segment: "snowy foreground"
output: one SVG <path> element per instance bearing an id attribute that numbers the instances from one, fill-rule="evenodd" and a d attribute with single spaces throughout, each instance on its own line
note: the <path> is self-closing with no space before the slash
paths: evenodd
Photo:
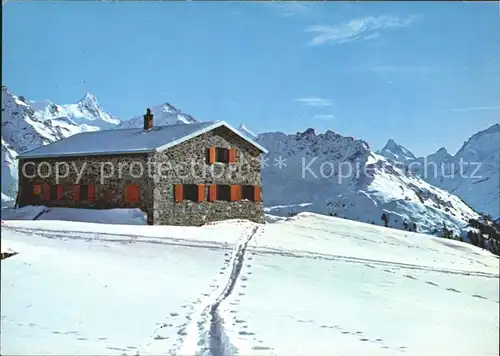
<path id="1" fill-rule="evenodd" d="M 50 220 L 24 221 L 7 219 L 2 225 L 2 244 L 19 254 L 1 261 L 1 354 L 78 354 L 269 355 L 497 355 L 499 347 L 499 261 L 496 256 L 469 244 L 308 213 L 287 220 L 263 225 L 234 220 L 198 227 L 175 227 L 118 225 Z"/>

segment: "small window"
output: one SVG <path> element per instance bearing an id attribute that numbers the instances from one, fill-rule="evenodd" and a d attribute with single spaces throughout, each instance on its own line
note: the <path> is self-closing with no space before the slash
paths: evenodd
<path id="1" fill-rule="evenodd" d="M 80 200 L 84 201 L 88 200 L 88 185 L 80 185 Z"/>
<path id="2" fill-rule="evenodd" d="M 52 185 L 50 191 L 50 200 L 55 201 L 53 200 L 58 200 L 58 189 L 59 185 Z"/>
<path id="3" fill-rule="evenodd" d="M 241 189 L 242 191 L 242 199 L 245 199 L 250 201 L 254 201 L 255 194 L 254 192 L 255 190 L 253 185 L 242 185 Z"/>
<path id="4" fill-rule="evenodd" d="M 216 200 L 225 201 L 230 201 L 230 186 L 228 185 L 218 185 L 217 187 Z"/>
<path id="5" fill-rule="evenodd" d="M 229 163 L 229 150 L 226 148 L 216 148 L 216 162 L 227 163 Z"/>
<path id="6" fill-rule="evenodd" d="M 198 201 L 198 186 L 195 184 L 186 184 L 184 185 L 183 186 L 183 200 L 196 201 Z"/>

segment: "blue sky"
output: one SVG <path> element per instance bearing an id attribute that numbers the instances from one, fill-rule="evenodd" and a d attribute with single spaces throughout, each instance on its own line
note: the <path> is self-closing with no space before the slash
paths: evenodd
<path id="1" fill-rule="evenodd" d="M 107 111 L 123 120 L 142 113 L 147 106 L 168 102 L 201 120 L 224 120 L 237 126 L 242 121 L 255 132 L 280 131 L 292 133 L 312 127 L 321 133 L 327 129 L 366 140 L 375 150 L 381 148 L 390 137 L 419 155 L 429 154 L 444 146 L 454 153 L 474 133 L 500 121 L 500 11 L 497 3 L 429 2 L 402 3 L 398 2 L 371 3 L 323 2 L 308 4 L 293 2 L 282 3 L 224 2 L 109 2 L 67 1 L 63 2 L 7 2 L 3 7 L 3 83 L 14 93 L 30 100 L 49 99 L 58 104 L 77 102 L 87 91 L 94 94 Z"/>

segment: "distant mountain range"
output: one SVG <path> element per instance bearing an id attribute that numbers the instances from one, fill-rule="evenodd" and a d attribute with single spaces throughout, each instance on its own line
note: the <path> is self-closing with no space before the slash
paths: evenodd
<path id="1" fill-rule="evenodd" d="M 378 152 L 392 162 L 401 167 L 406 167 L 427 182 L 435 186 L 450 192 L 460 197 L 476 210 L 489 215 L 495 219 L 500 217 L 500 203 L 499 199 L 500 193 L 500 124 L 495 124 L 490 127 L 473 135 L 465 142 L 457 153 L 453 156 L 443 147 L 436 152 L 425 157 L 416 157 L 407 149 L 403 146 L 390 139 L 384 148 Z"/>
<path id="2" fill-rule="evenodd" d="M 407 168 L 410 162 L 421 162 L 411 152 L 391 139 L 380 152 L 374 153 L 366 142 L 349 137 L 345 137 L 331 131 L 317 135 L 313 129 L 291 135 L 280 132 L 255 134 L 243 124 L 239 128 L 246 135 L 256 140 L 270 151 L 263 159 L 263 187 L 266 209 L 273 214 L 286 215 L 307 211 L 330 214 L 380 225 L 382 213 L 388 216 L 388 226 L 402 229 L 411 228 L 415 222 L 419 231 L 438 234 L 445 222 L 447 227 L 464 234 L 466 230 L 468 219 L 479 216 L 469 205 L 477 210 L 491 214 L 494 218 L 498 217 L 498 152 L 493 149 L 498 140 L 498 124 L 471 137 L 454 157 L 441 150 L 430 156 L 435 162 L 451 162 L 462 157 L 482 162 L 480 174 L 483 180 L 473 180 L 457 179 L 449 182 L 442 175 L 429 180 L 420 171 Z M 90 92 L 75 104 L 60 105 L 47 101 L 29 101 L 10 92 L 7 87 L 2 87 L 2 201 L 6 200 L 17 183 L 17 154 L 81 132 L 105 129 L 117 129 L 143 126 L 142 113 L 128 121 L 121 121 L 107 112 Z M 151 107 L 155 125 L 187 124 L 198 122 L 195 118 L 166 103 Z M 350 166 L 354 174 L 349 175 L 339 170 Z M 497 210 L 493 209 L 496 196 Z"/>

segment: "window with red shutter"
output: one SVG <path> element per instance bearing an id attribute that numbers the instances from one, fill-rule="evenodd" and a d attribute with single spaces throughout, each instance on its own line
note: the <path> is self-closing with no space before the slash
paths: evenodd
<path id="1" fill-rule="evenodd" d="M 256 202 L 260 201 L 260 196 L 261 194 L 259 185 L 243 185 L 241 189 L 241 193 L 242 199 L 243 199 L 251 201 L 256 201 Z"/>
<path id="2" fill-rule="evenodd" d="M 241 195 L 242 199 L 252 201 L 254 201 L 254 186 L 252 185 L 242 185 L 241 188 Z"/>
<path id="3" fill-rule="evenodd" d="M 229 163 L 229 150 L 226 148 L 216 148 L 216 156 L 215 160 L 216 162 L 225 163 Z"/>
<path id="4" fill-rule="evenodd" d="M 130 185 L 126 185 L 125 192 L 125 202 L 136 202 L 140 201 L 140 185 L 134 184 L 128 184 Z"/>
<path id="5" fill-rule="evenodd" d="M 80 192 L 79 200 L 82 201 L 88 201 L 89 199 L 89 195 L 88 197 L 89 190 L 88 185 L 84 184 L 86 185 L 80 185 L 79 194 Z"/>
<path id="6" fill-rule="evenodd" d="M 217 185 L 217 187 L 216 192 L 217 190 L 216 196 L 216 200 L 221 201 L 231 201 L 231 186 L 229 185 Z"/>
<path id="7" fill-rule="evenodd" d="M 194 184 L 183 184 L 182 187 L 182 201 L 186 200 L 195 202 L 199 201 L 200 197 L 200 189 L 198 185 Z"/>

